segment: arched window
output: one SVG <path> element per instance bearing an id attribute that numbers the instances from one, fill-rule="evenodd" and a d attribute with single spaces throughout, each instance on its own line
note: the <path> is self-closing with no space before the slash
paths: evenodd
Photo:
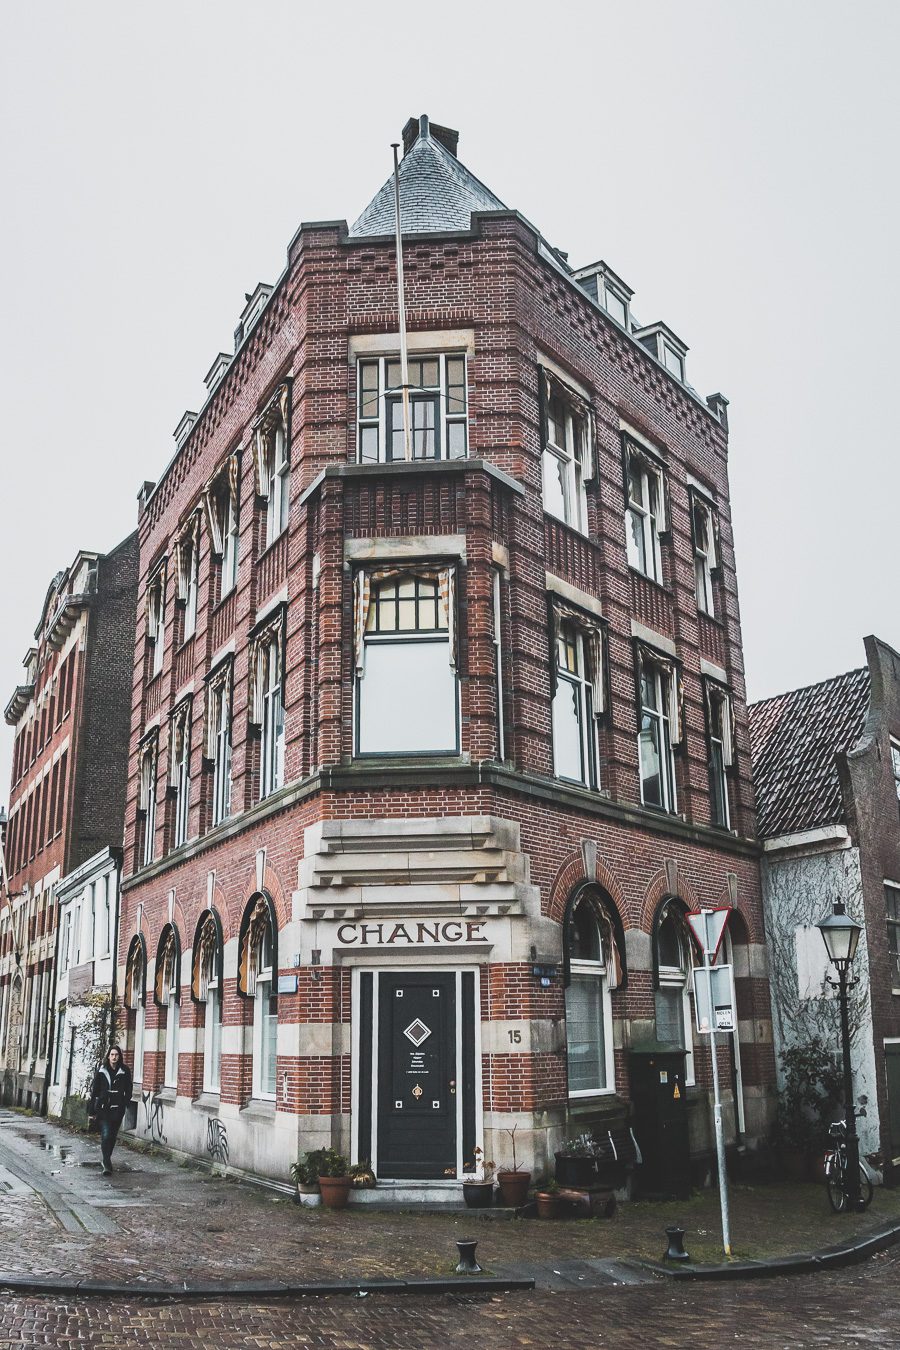
<path id="1" fill-rule="evenodd" d="M 143 1064 L 147 965 L 146 944 L 142 934 L 136 934 L 130 944 L 126 961 L 124 992 L 124 1000 L 128 1013 L 128 1027 L 132 1037 L 131 1047 L 133 1058 L 133 1081 L 140 1084 L 143 1076 Z"/>
<path id="2" fill-rule="evenodd" d="M 685 907 L 679 899 L 670 896 L 658 908 L 654 926 L 655 1006 L 657 1040 L 685 1050 L 685 1083 L 694 1083 L 693 1044 L 689 981 L 692 964 L 691 941 L 684 918 Z"/>
<path id="3" fill-rule="evenodd" d="M 180 979 L 181 945 L 176 928 L 170 923 L 163 928 L 157 953 L 154 992 L 154 999 L 158 1007 L 165 1010 L 166 1016 L 165 1027 L 164 1086 L 177 1089 L 178 1077 L 178 1052 L 180 1021 Z"/>
<path id="4" fill-rule="evenodd" d="M 194 1001 L 204 1006 L 203 1062 L 203 1092 L 220 1092 L 223 968 L 223 945 L 221 923 L 215 911 L 209 910 L 201 915 L 195 935 L 193 948 L 191 994 Z"/>
<path id="5" fill-rule="evenodd" d="M 565 917 L 563 933 L 566 1012 L 568 1089 L 570 1098 L 615 1091 L 612 1025 L 611 990 L 623 983 L 624 975 L 618 918 L 612 905 L 597 888 L 589 887 L 572 897 Z"/>
<path id="6" fill-rule="evenodd" d="M 239 994 L 254 1000 L 253 1021 L 253 1097 L 274 1100 L 276 1091 L 277 1043 L 277 920 L 271 898 L 261 893 L 250 901 L 245 912 L 239 937 L 239 960 L 238 983 Z"/>

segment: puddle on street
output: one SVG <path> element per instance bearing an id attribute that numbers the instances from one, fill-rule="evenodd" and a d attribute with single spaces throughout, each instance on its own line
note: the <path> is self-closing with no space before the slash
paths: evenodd
<path id="1" fill-rule="evenodd" d="M 80 1159 L 71 1148 L 48 1139 L 46 1135 L 39 1135 L 36 1140 L 40 1148 L 56 1159 L 64 1166 L 80 1166 Z"/>

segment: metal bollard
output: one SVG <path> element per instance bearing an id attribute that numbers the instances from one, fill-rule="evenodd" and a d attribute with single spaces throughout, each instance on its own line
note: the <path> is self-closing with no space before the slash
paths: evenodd
<path id="1" fill-rule="evenodd" d="M 477 1245 L 477 1240 L 467 1239 L 461 1239 L 456 1242 L 460 1259 L 456 1267 L 456 1273 L 465 1274 L 476 1274 L 481 1273 L 481 1267 L 476 1263 L 475 1252 Z"/>
<path id="2" fill-rule="evenodd" d="M 668 1246 L 662 1259 L 679 1262 L 690 1261 L 690 1255 L 685 1251 L 683 1243 L 686 1230 L 678 1225 L 667 1226 L 665 1230 L 668 1241 Z"/>

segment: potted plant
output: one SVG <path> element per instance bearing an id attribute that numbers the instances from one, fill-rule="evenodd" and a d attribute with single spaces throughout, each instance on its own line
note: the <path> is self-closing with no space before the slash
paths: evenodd
<path id="1" fill-rule="evenodd" d="M 624 1185 L 629 1166 L 629 1157 L 621 1147 L 617 1148 L 613 1140 L 612 1132 L 597 1137 L 588 1131 L 565 1142 L 560 1150 L 555 1153 L 556 1165 L 555 1171 L 556 1179 L 563 1188 L 569 1187 L 580 1190 L 599 1188 L 614 1190 Z"/>
<path id="2" fill-rule="evenodd" d="M 516 1151 L 516 1133 L 518 1124 L 505 1131 L 511 1139 L 512 1157 L 512 1168 L 499 1170 L 497 1176 L 502 1204 L 507 1207 L 518 1209 L 525 1204 L 531 1179 L 531 1172 L 519 1169 Z"/>
<path id="3" fill-rule="evenodd" d="M 327 1208 L 340 1209 L 346 1207 L 353 1180 L 350 1174 L 349 1163 L 345 1156 L 333 1149 L 324 1149 L 319 1152 L 319 1169 L 318 1181 L 322 1202 Z"/>
<path id="4" fill-rule="evenodd" d="M 369 1162 L 365 1161 L 350 1166 L 349 1171 L 353 1189 L 375 1188 L 376 1184 L 376 1177 Z"/>
<path id="5" fill-rule="evenodd" d="M 496 1165 L 491 1161 L 485 1161 L 483 1150 L 477 1145 L 474 1151 L 474 1166 L 471 1174 L 465 1174 L 462 1183 L 465 1203 L 468 1208 L 485 1208 L 492 1206 L 494 1186 L 493 1177 Z"/>
<path id="6" fill-rule="evenodd" d="M 559 1184 L 554 1179 L 550 1179 L 536 1191 L 535 1197 L 538 1217 L 542 1219 L 554 1219 L 558 1217 L 562 1204 Z"/>
<path id="7" fill-rule="evenodd" d="M 318 1150 L 311 1153 L 306 1153 L 290 1166 L 290 1176 L 297 1189 L 296 1199 L 301 1205 L 312 1206 L 319 1205 L 319 1189 L 318 1185 L 319 1159 L 324 1150 Z"/>
<path id="8" fill-rule="evenodd" d="M 843 1090 L 842 1075 L 836 1059 L 817 1043 L 792 1046 L 780 1054 L 785 1086 L 779 1097 L 776 1127 L 776 1139 L 782 1172 L 787 1179 L 801 1181 L 813 1179 L 817 1155 L 823 1155 L 828 1146 L 827 1128 L 840 1102 Z"/>

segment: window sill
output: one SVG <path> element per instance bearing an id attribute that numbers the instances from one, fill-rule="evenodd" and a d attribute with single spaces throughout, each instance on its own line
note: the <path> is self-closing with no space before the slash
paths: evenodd
<path id="1" fill-rule="evenodd" d="M 545 520 L 549 520 L 571 531 L 575 534 L 592 543 L 591 537 L 587 529 L 566 520 L 543 508 L 543 513 Z"/>
<path id="2" fill-rule="evenodd" d="M 602 1101 L 616 1095 L 616 1089 L 613 1087 L 601 1089 L 589 1090 L 581 1092 L 569 1092 L 568 1097 L 569 1102 L 578 1105 L 589 1105 L 595 1101 Z"/>
<path id="3" fill-rule="evenodd" d="M 287 533 L 287 528 L 284 528 L 257 556 L 254 562 L 258 565 L 262 563 L 267 557 L 278 545 Z"/>
<path id="4" fill-rule="evenodd" d="M 220 1092 L 209 1090 L 204 1090 L 200 1095 L 192 1100 L 192 1107 L 205 1114 L 213 1115 L 218 1114 L 220 1106 Z"/>
<path id="5" fill-rule="evenodd" d="M 643 572 L 629 563 L 628 568 L 631 575 L 655 587 L 664 594 L 671 597 L 672 593 L 671 588 L 664 583 Z"/>
<path id="6" fill-rule="evenodd" d="M 211 611 L 213 615 L 217 614 L 232 597 L 235 593 L 237 588 L 236 584 L 231 586 L 228 590 L 221 594 L 219 599 L 212 607 Z"/>
<path id="7" fill-rule="evenodd" d="M 719 628 L 724 630 L 725 624 L 724 619 L 716 614 L 712 614 L 702 608 L 698 605 L 697 609 L 698 615 L 701 619 L 705 620 Z"/>
<path id="8" fill-rule="evenodd" d="M 274 1122 L 276 1113 L 276 1103 L 275 1099 L 252 1098 L 245 1106 L 241 1108 L 240 1113 L 243 1118 L 251 1121 Z"/>
<path id="9" fill-rule="evenodd" d="M 164 1104 L 174 1105 L 177 1097 L 177 1086 L 165 1084 L 150 1094 L 154 1101 L 158 1101 Z"/>

